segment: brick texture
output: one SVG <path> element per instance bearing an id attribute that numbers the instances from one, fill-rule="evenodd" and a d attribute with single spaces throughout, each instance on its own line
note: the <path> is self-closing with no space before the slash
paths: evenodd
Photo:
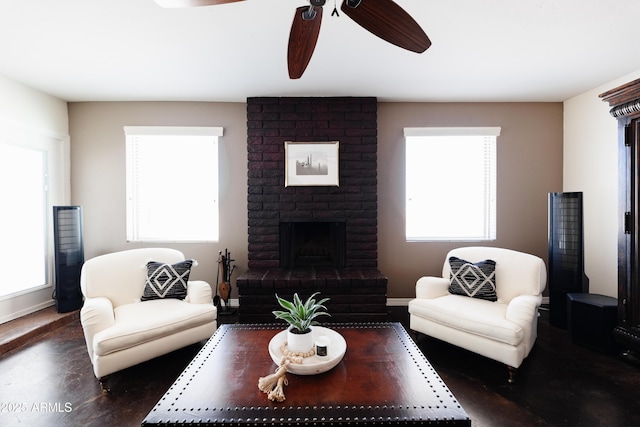
<path id="1" fill-rule="evenodd" d="M 279 221 L 289 219 L 307 219 L 340 218 L 346 220 L 346 266 L 354 268 L 377 268 L 377 101 L 375 97 L 295 98 L 262 97 L 248 99 L 247 106 L 248 148 L 248 231 L 249 237 L 248 268 L 279 268 L 278 240 L 279 236 Z M 285 141 L 313 142 L 339 140 L 339 187 L 285 187 Z"/>

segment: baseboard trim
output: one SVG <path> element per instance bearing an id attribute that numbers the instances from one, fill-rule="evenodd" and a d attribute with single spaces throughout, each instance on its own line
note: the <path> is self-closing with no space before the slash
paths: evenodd
<path id="1" fill-rule="evenodd" d="M 410 301 L 415 298 L 388 298 L 387 301 L 386 305 L 389 306 L 408 306 L 409 301 Z"/>
<path id="2" fill-rule="evenodd" d="M 239 299 L 235 299 L 231 298 L 229 300 L 229 308 L 232 309 L 237 309 L 239 306 Z M 223 301 L 220 302 L 222 309 L 224 309 L 225 305 Z"/>
<path id="3" fill-rule="evenodd" d="M 55 300 L 52 299 L 47 301 L 36 304 L 5 316 L 0 317 L 0 324 L 6 323 L 10 321 L 18 319 L 25 316 L 55 305 Z"/>

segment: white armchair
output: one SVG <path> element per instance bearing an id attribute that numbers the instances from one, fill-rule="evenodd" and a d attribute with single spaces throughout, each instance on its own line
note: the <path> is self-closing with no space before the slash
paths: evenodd
<path id="1" fill-rule="evenodd" d="M 452 250 L 447 254 L 443 267 L 442 277 L 421 277 L 416 284 L 416 298 L 409 302 L 410 329 L 441 340 L 503 363 L 509 367 L 509 381 L 513 382 L 515 372 L 532 348 L 537 337 L 538 308 L 542 300 L 542 292 L 545 288 L 547 279 L 546 267 L 542 259 L 533 255 L 502 248 L 484 247 L 466 247 Z M 449 293 L 451 281 L 450 257 L 456 257 L 474 264 L 488 259 L 495 261 L 495 291 L 497 300 L 493 301 Z"/>
<path id="2" fill-rule="evenodd" d="M 99 256 L 86 261 L 81 271 L 81 289 L 85 299 L 80 315 L 87 347 L 95 375 L 100 381 L 102 388 L 106 391 L 106 377 L 112 373 L 211 337 L 217 326 L 217 309 L 212 303 L 211 287 L 205 281 L 188 281 L 185 299 L 163 298 L 141 301 L 147 278 L 147 262 L 154 261 L 169 264 L 179 263 L 186 259 L 180 251 L 164 248 L 145 248 L 123 251 Z"/>

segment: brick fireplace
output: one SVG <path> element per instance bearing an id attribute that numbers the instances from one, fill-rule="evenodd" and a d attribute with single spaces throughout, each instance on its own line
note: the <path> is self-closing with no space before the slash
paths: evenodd
<path id="1" fill-rule="evenodd" d="M 377 268 L 377 101 L 375 97 L 287 98 L 248 98 L 247 103 L 248 149 L 248 270 L 237 278 L 240 322 L 273 321 L 272 310 L 276 309 L 274 294 L 289 297 L 296 291 L 304 298 L 317 290 L 330 299 L 327 306 L 332 315 L 331 321 L 379 321 L 386 316 L 387 279 Z M 284 165 L 285 158 L 284 141 L 308 142 L 339 141 L 339 186 L 285 186 Z"/>

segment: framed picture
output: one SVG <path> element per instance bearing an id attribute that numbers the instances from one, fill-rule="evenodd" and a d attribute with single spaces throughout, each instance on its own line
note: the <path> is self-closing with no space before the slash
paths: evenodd
<path id="1" fill-rule="evenodd" d="M 299 142 L 285 141 L 285 187 L 290 186 L 339 186 L 339 141 L 323 142 Z"/>

